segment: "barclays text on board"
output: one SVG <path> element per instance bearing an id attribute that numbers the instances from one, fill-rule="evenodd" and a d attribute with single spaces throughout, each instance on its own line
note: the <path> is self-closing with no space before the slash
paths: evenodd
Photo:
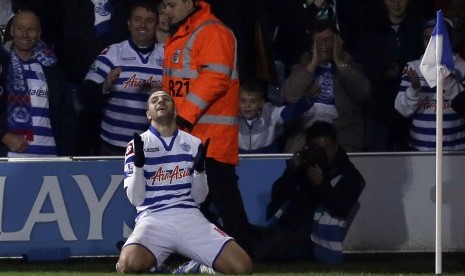
<path id="1" fill-rule="evenodd" d="M 130 232 L 129 225 L 133 219 L 134 210 L 126 198 L 122 186 L 123 176 L 114 169 L 121 168 L 122 161 L 107 161 L 105 162 L 74 162 L 18 163 L 10 164 L 1 162 L 0 189 L 0 239 L 1 245 L 0 256 L 20 256 L 28 250 L 39 247 L 66 247 L 70 249 L 72 255 L 112 255 L 118 253 L 115 243 Z"/>
<path id="2" fill-rule="evenodd" d="M 0 162 L 0 257 L 14 257 L 21 256 L 30 250 L 46 248 L 67 249 L 72 256 L 98 256 L 119 254 L 116 243 L 130 234 L 136 209 L 128 201 L 123 188 L 123 158 L 116 160 L 89 160 Z M 435 181 L 435 158 L 433 154 L 413 154 L 365 155 L 352 155 L 351 159 L 365 177 L 367 185 L 360 199 L 361 207 L 353 222 L 343 246 L 345 251 L 435 251 L 435 203 L 434 199 Z M 442 211 L 443 238 L 442 243 L 444 251 L 465 251 L 465 202 L 463 198 L 465 191 L 465 180 L 462 173 L 465 162 L 465 153 L 444 156 L 443 167 L 443 206 Z M 242 158 L 238 167 L 239 186 L 249 220 L 255 224 L 264 225 L 266 205 L 269 201 L 272 184 L 281 174 L 285 166 L 285 157 L 273 158 Z"/>

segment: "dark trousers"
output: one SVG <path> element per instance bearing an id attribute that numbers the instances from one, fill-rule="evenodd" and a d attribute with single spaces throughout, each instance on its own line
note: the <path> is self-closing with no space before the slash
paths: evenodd
<path id="1" fill-rule="evenodd" d="M 206 200 L 201 207 L 202 211 L 208 219 L 219 226 L 229 235 L 233 237 L 240 242 L 244 238 L 249 235 L 248 232 L 250 227 L 243 203 L 242 197 L 238 185 L 238 177 L 235 170 L 235 166 L 233 165 L 222 163 L 208 157 L 205 164 L 209 189 L 209 194 Z M 217 210 L 218 220 L 212 215 L 212 207 Z"/>

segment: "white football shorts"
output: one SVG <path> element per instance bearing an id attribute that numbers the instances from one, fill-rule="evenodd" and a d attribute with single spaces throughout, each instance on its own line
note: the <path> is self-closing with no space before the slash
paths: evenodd
<path id="1" fill-rule="evenodd" d="M 211 267 L 225 245 L 232 237 L 229 236 L 216 226 L 208 221 L 198 209 L 196 212 L 178 215 L 154 213 L 150 214 L 138 219 L 133 232 L 129 237 L 124 246 L 131 244 L 139 244 L 147 248 L 156 257 L 158 267 L 163 264 L 171 254 L 176 252 L 186 257 L 197 261 L 207 266 Z"/>

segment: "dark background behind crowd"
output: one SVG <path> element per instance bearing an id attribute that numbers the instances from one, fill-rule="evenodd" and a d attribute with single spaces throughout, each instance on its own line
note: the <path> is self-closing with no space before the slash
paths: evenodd
<path id="1" fill-rule="evenodd" d="M 277 0 L 268 1 L 258 0 L 208 0 L 212 7 L 213 12 L 234 31 L 239 45 L 241 77 L 245 78 L 253 76 L 267 68 L 255 68 L 264 65 L 257 59 L 263 56 L 256 51 L 265 47 L 271 47 L 265 51 L 272 55 L 265 57 L 281 60 L 287 65 L 296 63 L 301 54 L 309 47 L 307 34 L 311 24 L 312 8 L 307 2 L 314 1 L 298 0 L 285 1 Z M 126 38 L 128 33 L 126 26 L 127 13 L 131 4 L 132 0 L 111 0 L 113 12 L 111 29 L 106 35 L 94 40 L 92 28 L 93 24 L 93 5 L 91 1 L 67 0 L 12 0 L 12 10 L 16 11 L 26 8 L 33 10 L 40 16 L 42 24 L 42 39 L 53 46 L 62 63 L 67 76 L 71 79 L 78 81 L 82 80 L 90 64 L 101 49 L 112 43 L 120 41 Z M 373 17 L 378 19 L 383 9 L 383 3 L 379 0 L 350 0 L 342 1 L 336 0 L 336 10 L 338 23 L 345 43 L 346 50 L 352 52 L 356 50 L 357 40 L 357 33 L 366 18 Z M 431 18 L 442 1 L 428 0 L 411 0 L 411 10 L 423 18 Z M 87 59 L 77 59 L 89 55 Z M 256 33 L 263 32 L 261 37 Z M 275 72 L 267 72 L 273 76 Z"/>
<path id="2" fill-rule="evenodd" d="M 260 0 L 208 0 L 214 13 L 233 30 L 237 38 L 240 57 L 241 77 L 246 78 L 256 75 L 258 71 L 266 69 L 255 67 L 264 65 L 257 59 L 262 56 L 256 52 L 263 47 L 271 47 L 267 50 L 271 55 L 266 58 L 274 57 L 288 65 L 296 63 L 299 57 L 309 46 L 307 34 L 311 24 L 312 6 L 306 3 L 314 1 L 300 0 L 283 1 L 279 0 L 266 1 Z M 93 5 L 91 1 L 67 0 L 12 0 L 12 10 L 16 11 L 27 8 L 32 10 L 39 14 L 42 24 L 42 39 L 48 43 L 52 44 L 69 78 L 78 81 L 82 80 L 90 64 L 101 49 L 112 43 L 120 41 L 126 38 L 128 33 L 126 25 L 127 13 L 131 4 L 132 0 L 110 0 L 113 12 L 111 30 L 94 41 L 92 28 L 93 24 Z M 372 16 L 378 19 L 383 9 L 381 0 L 350 0 L 342 1 L 336 0 L 336 10 L 338 21 L 346 48 L 350 52 L 354 52 L 357 42 L 357 32 L 365 19 Z M 436 9 L 440 7 L 440 1 L 430 0 L 411 0 L 411 10 L 423 18 L 429 18 L 434 16 Z M 77 57 L 91 56 L 84 60 Z M 263 32 L 261 37 L 256 33 Z"/>
<path id="3" fill-rule="evenodd" d="M 463 2 L 463 0 L 440 1 L 436 0 L 293 0 L 286 1 L 277 0 L 208 0 L 214 13 L 234 31 L 238 42 L 239 64 L 239 75 L 241 80 L 256 78 L 263 81 L 268 90 L 268 98 L 278 105 L 287 104 L 280 96 L 274 98 L 270 91 L 277 91 L 291 72 L 293 65 L 299 63 L 301 55 L 312 47 L 311 39 L 312 25 L 315 18 L 328 19 L 338 27 L 345 51 L 350 54 L 353 60 L 361 64 L 370 80 L 374 96 L 369 100 L 364 108 L 366 130 L 364 138 L 365 151 L 395 151 L 408 150 L 408 121 L 395 112 L 393 102 L 399 85 L 402 69 L 406 62 L 419 58 L 423 52 L 421 27 L 426 20 L 434 17 L 438 9 L 445 9 L 449 2 Z M 99 33 L 94 32 L 94 2 L 87 0 L 12 0 L 11 6 L 12 12 L 27 8 L 36 12 L 42 21 L 42 39 L 54 49 L 66 77 L 68 93 L 76 94 L 82 87 L 82 82 L 94 59 L 106 46 L 123 40 L 128 37 L 127 20 L 131 0 L 108 0 L 107 7 L 111 12 L 111 18 L 108 27 Z M 387 14 L 385 1 L 396 2 L 400 1 L 409 2 L 405 18 L 395 24 L 399 34 L 396 38 L 388 32 L 394 27 Z M 88 113 L 79 118 L 81 124 L 95 125 L 89 129 L 98 129 L 98 122 L 92 120 L 97 114 Z M 99 151 L 79 149 L 75 155 L 96 155 Z M 80 103 L 75 96 L 75 103 L 78 114 L 82 112 Z M 389 139 L 381 145 L 376 144 L 381 135 Z M 5 33 L 4 41 L 8 40 L 8 29 Z M 392 74 L 391 78 L 385 78 L 388 73 Z M 401 38 L 402 28 L 406 30 Z M 463 36 L 463 25 L 460 30 Z M 286 132 L 284 127 L 284 140 Z"/>

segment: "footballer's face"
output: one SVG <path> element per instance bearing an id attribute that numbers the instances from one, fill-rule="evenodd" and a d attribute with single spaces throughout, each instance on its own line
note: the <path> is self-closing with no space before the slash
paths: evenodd
<path id="1" fill-rule="evenodd" d="M 170 95 L 163 91 L 157 91 L 152 93 L 148 100 L 148 106 L 146 114 L 148 119 L 153 121 L 157 121 L 161 119 L 173 119 L 174 121 L 175 116 L 175 112 L 174 103 Z"/>
<path id="2" fill-rule="evenodd" d="M 131 38 L 136 45 L 140 47 L 147 47 L 151 45 L 155 40 L 155 33 L 158 22 L 157 14 L 142 7 L 136 7 L 133 11 L 128 22 L 128 27 L 130 32 Z"/>

